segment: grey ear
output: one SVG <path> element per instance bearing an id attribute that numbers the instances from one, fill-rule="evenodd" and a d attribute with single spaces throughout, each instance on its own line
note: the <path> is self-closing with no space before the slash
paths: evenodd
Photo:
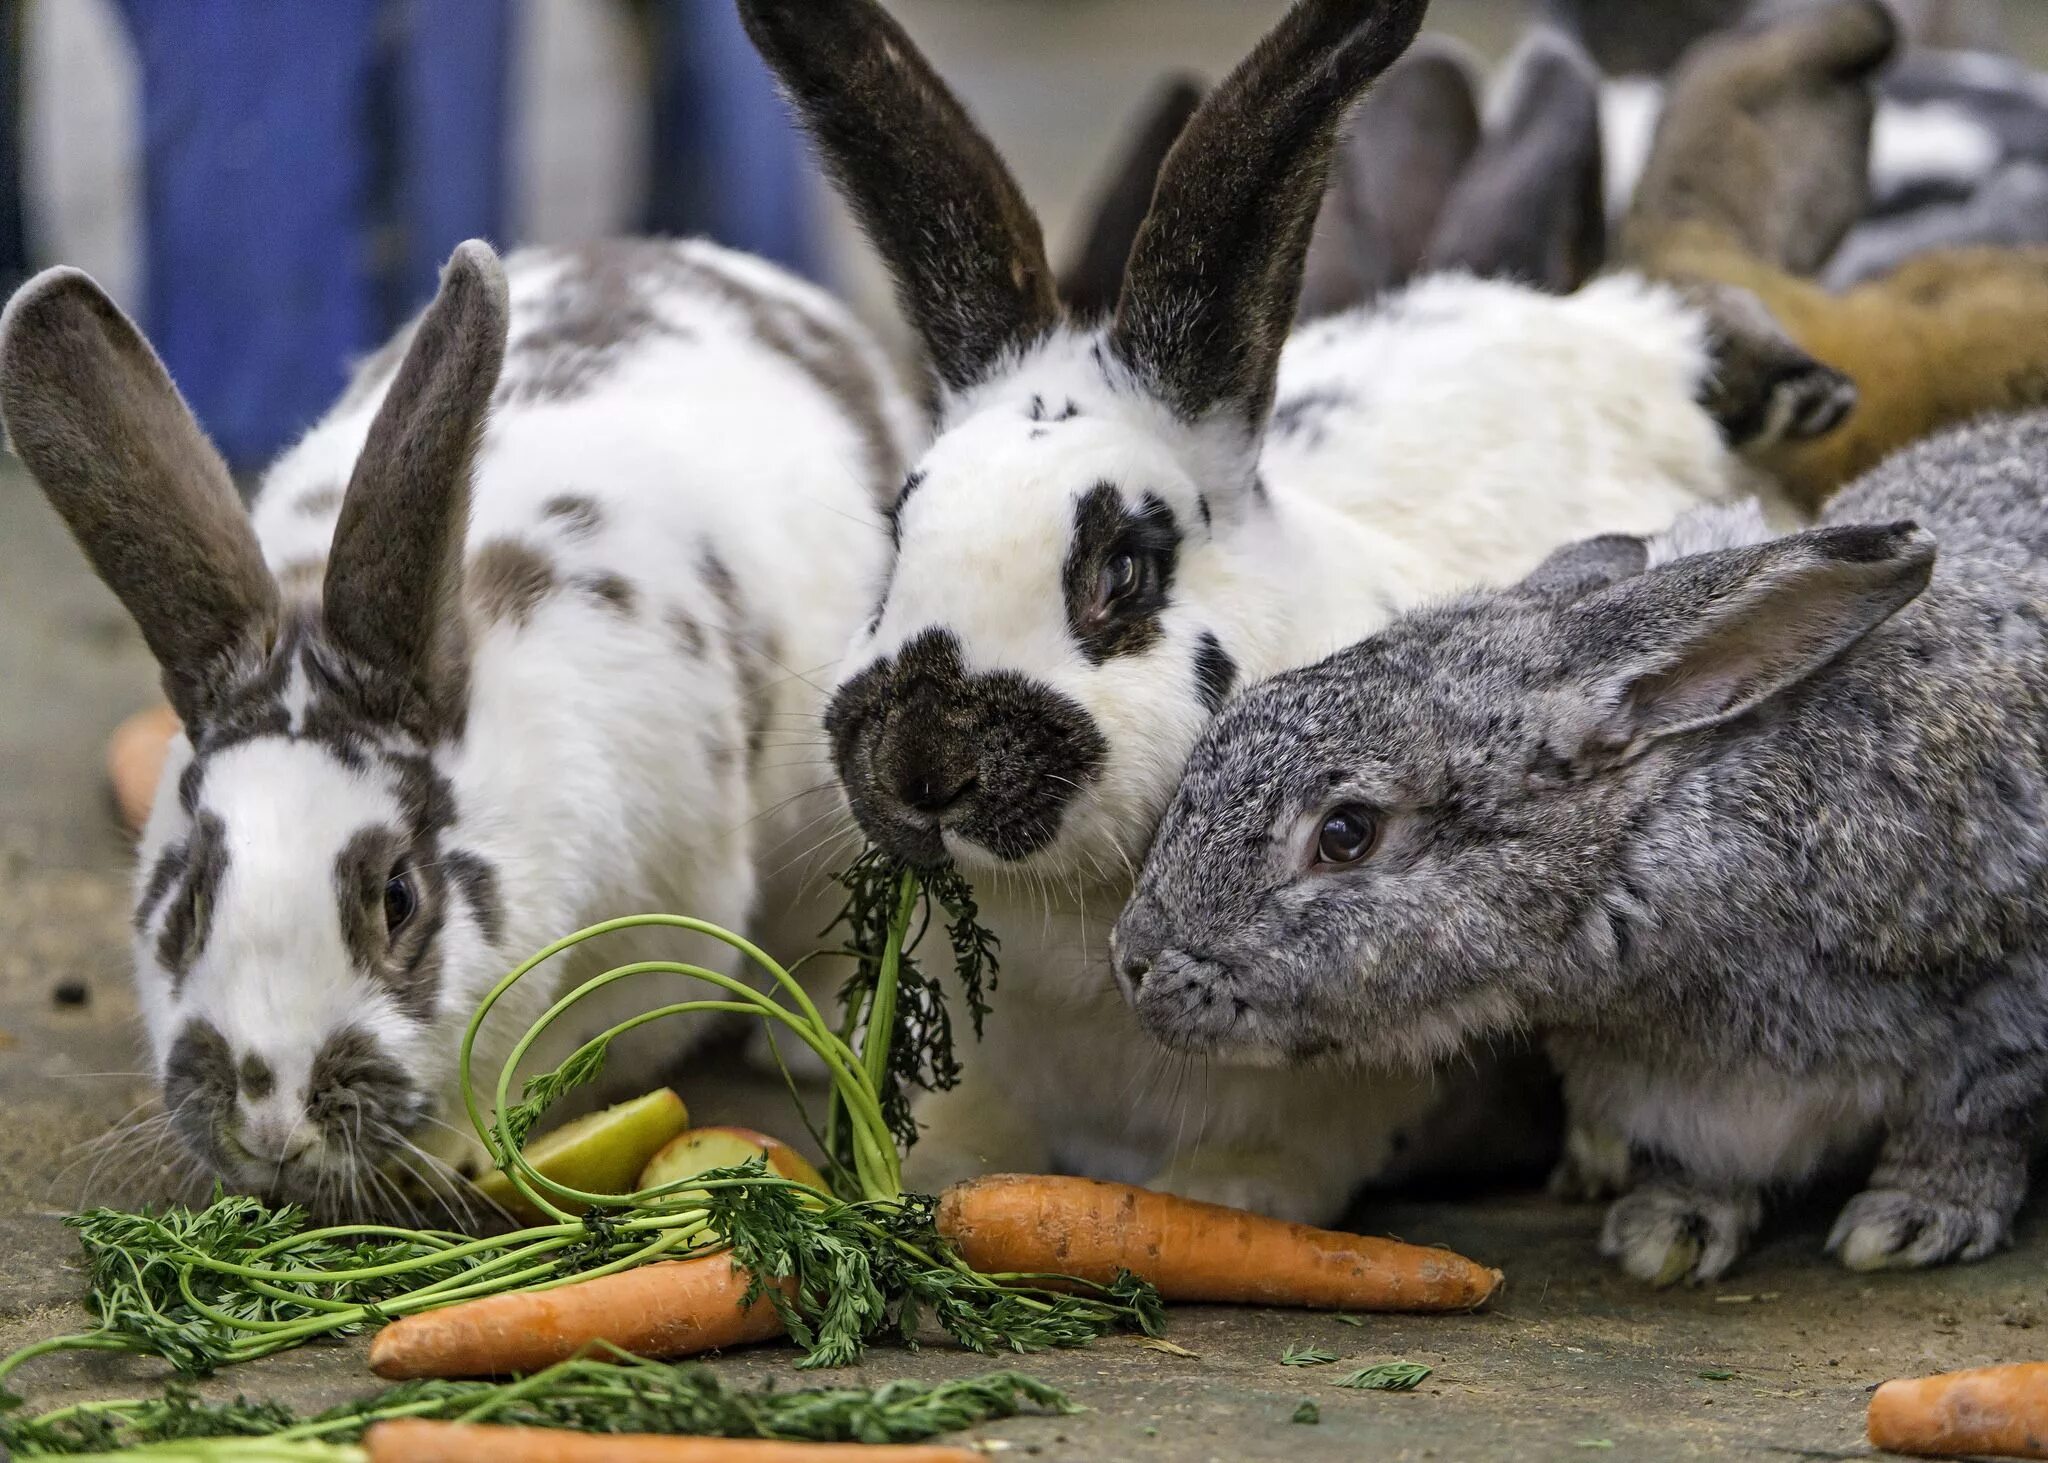
<path id="1" fill-rule="evenodd" d="M 941 385 L 956 392 L 978 383 L 1005 354 L 1042 338 L 1061 318 L 1039 224 L 998 154 L 901 27 L 873 0 L 740 0 L 740 14 L 757 48 L 776 72 L 808 127 L 827 166 L 893 274 L 902 307 L 922 340 Z"/>
<path id="2" fill-rule="evenodd" d="M 1875 101 L 1872 77 L 1893 55 L 1899 38 L 1896 20 L 1882 0 L 1826 0 L 1774 25 L 1712 39 L 1693 49 L 1675 76 L 1626 227 L 1632 239 L 1675 225 L 1704 224 L 1720 231 L 1764 262 L 1803 276 L 1819 270 L 1869 203 L 1868 160 Z"/>
<path id="3" fill-rule="evenodd" d="M 1339 139 L 1326 193 L 1308 249 L 1298 316 L 1306 321 L 1353 308 L 1406 283 L 1415 273 L 1451 192 L 1478 147 L 1482 130 L 1477 94 L 1478 64 L 1467 47 L 1444 38 L 1426 35 L 1390 69 L 1354 109 Z"/>
<path id="4" fill-rule="evenodd" d="M 1145 106 L 1124 157 L 1095 201 L 1086 235 L 1072 263 L 1061 275 L 1061 296 L 1070 312 L 1083 319 L 1105 316 L 1114 308 L 1138 232 L 1150 208 L 1163 162 L 1203 99 L 1204 84 L 1190 74 L 1166 78 Z"/>
<path id="5" fill-rule="evenodd" d="M 1428 0 L 1300 0 L 1199 110 L 1166 162 L 1150 215 L 1139 235 L 1110 338 L 1116 354 L 1184 420 L 1197 423 L 1219 415 L 1251 441 L 1262 430 L 1272 402 L 1278 357 L 1294 322 L 1306 249 L 1327 181 L 1329 160 L 1343 115 L 1370 84 L 1404 52 L 1419 28 Z"/>
<path id="6" fill-rule="evenodd" d="M 1645 540 L 1633 535 L 1607 534 L 1570 544 L 1553 552 L 1517 584 L 1517 591 L 1547 599 L 1574 600 L 1644 572 L 1648 564 L 1648 546 Z"/>
<path id="7" fill-rule="evenodd" d="M 1483 277 L 1513 279 L 1560 294 L 1575 290 L 1604 263 L 1607 242 L 1599 96 L 1601 79 L 1589 56 L 1562 31 L 1539 27 L 1524 44 L 1514 64 L 1502 114 L 1450 198 L 1424 260 L 1425 270 L 1464 270 Z"/>
<path id="8" fill-rule="evenodd" d="M 1561 729 L 1556 750 L 1582 772 L 1625 761 L 1655 741 L 1731 721 L 1820 672 L 1921 593 L 1930 581 L 1936 553 L 1933 537 L 1909 521 L 1879 526 L 1835 527 L 1684 559 L 1596 594 L 1564 612 L 1568 639 L 1579 662 L 1582 698 Z"/>
<path id="9" fill-rule="evenodd" d="M 428 741 L 460 724 L 466 688 L 462 617 L 457 600 L 474 462 L 504 357 L 510 313 L 503 267 L 487 244 L 472 240 L 458 247 L 445 270 L 438 295 L 419 321 L 406 354 L 369 430 L 343 500 L 321 595 L 325 630 L 361 677 L 370 715 L 397 722 Z"/>
<path id="10" fill-rule="evenodd" d="M 162 670 L 166 693 L 186 725 L 201 724 L 276 628 L 278 596 L 227 468 L 206 438 L 145 338 L 97 285 L 80 271 L 59 268 L 42 273 L 18 290 L 0 320 L 0 409 L 14 447 L 106 583 L 134 618 Z"/>

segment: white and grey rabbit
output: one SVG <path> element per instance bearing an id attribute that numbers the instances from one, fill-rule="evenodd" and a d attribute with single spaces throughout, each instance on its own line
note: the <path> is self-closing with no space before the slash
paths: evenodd
<path id="1" fill-rule="evenodd" d="M 1992 420 L 1912 448 L 1846 491 L 1814 530 L 1772 539 L 1752 512 L 1705 509 L 1659 539 L 1606 536 L 1561 551 L 1519 586 L 1420 609 L 1350 650 L 1247 691 L 1225 710 L 1195 752 L 1116 933 L 1120 976 L 1146 1029 L 1180 1050 L 1418 1061 L 1511 1032 L 1541 1031 L 1561 1066 L 1575 1116 L 1626 1141 L 1639 1182 L 1608 1211 L 1602 1247 L 1634 1275 L 1660 1283 L 1722 1275 L 1753 1235 L 1767 1194 L 1875 1149 L 1866 1188 L 1842 1209 L 1828 1247 L 1855 1269 L 1979 1259 L 2004 1243 L 2027 1188 L 2029 1150 L 2048 1065 L 2048 414 Z"/>
<path id="2" fill-rule="evenodd" d="M 1380 1172 L 1435 1095 L 1426 1075 L 1264 1071 L 1223 1065 L 1177 1074 L 1126 1012 L 1107 962 L 1106 934 L 1189 747 L 1240 682 L 1314 660 L 1425 595 L 1527 572 L 1549 547 L 1603 529 L 1651 531 L 1693 505 L 1742 498 L 1755 484 L 1697 398 L 1712 370 L 1706 324 L 1669 291 L 1624 277 L 1564 297 L 1460 273 L 1434 276 L 1386 303 L 1292 331 L 1305 253 L 1342 116 L 1416 34 L 1424 0 L 1303 0 L 1199 108 L 1164 162 L 1110 319 L 1076 319 L 1058 306 L 1037 223 L 1004 164 L 906 34 L 874 0 L 742 0 L 742 14 L 894 274 L 940 387 L 941 433 L 894 503 L 895 564 L 827 716 L 838 766 L 868 837 L 919 864 L 951 858 L 970 876 L 1003 949 L 997 1010 L 959 1088 L 921 1105 L 928 1131 L 909 1162 L 922 1185 L 989 1168 L 1076 1168 L 1302 1218 L 1329 1219 L 1360 1181 Z"/>
<path id="3" fill-rule="evenodd" d="M 876 493 L 897 480 L 917 427 L 876 348 L 829 298 L 761 263 L 702 243 L 623 241 L 497 257 L 480 242 L 456 250 L 432 306 L 357 373 L 337 407 L 269 470 L 252 515 L 143 336 L 83 273 L 56 268 L 23 286 L 0 323 L 0 405 L 15 448 L 147 639 L 182 724 L 141 843 L 133 918 L 135 976 L 152 1062 L 174 1130 L 205 1175 L 327 1207 L 390 1207 L 392 1168 L 464 1205 L 450 1177 L 479 1156 L 455 1089 L 458 1041 L 480 998 L 513 964 L 560 936 L 606 916 L 668 909 L 747 929 L 805 824 L 842 807 L 782 746 L 819 714 L 812 676 L 835 663 L 873 594 L 887 549 Z M 485 1031 L 476 1071 L 492 1081 L 513 1037 L 578 973 L 641 953 L 614 942 L 519 990 Z M 608 1078 L 645 1085 L 691 1034 L 660 1023 L 620 1046 Z M 658 999 L 631 982 L 575 1011 L 543 1057 Z M 690 939 L 660 942 L 670 955 L 737 971 L 731 950 Z"/>

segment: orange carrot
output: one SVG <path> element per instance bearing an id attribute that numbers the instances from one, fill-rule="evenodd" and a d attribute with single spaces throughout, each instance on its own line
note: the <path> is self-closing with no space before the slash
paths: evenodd
<path id="1" fill-rule="evenodd" d="M 414 1420 L 382 1422 L 369 1430 L 363 1439 L 369 1463 L 854 1463 L 977 1463 L 986 1456 L 976 1450 L 942 1445 L 876 1445 L 791 1442 L 766 1440 L 611 1434 L 591 1435 L 536 1428 Z"/>
<path id="2" fill-rule="evenodd" d="M 1868 1438 L 1874 1447 L 1892 1452 L 1920 1456 L 1988 1456 L 2048 1460 L 2048 1361 L 1989 1367 L 1884 1383 L 1873 1396 L 1868 1413 Z"/>
<path id="3" fill-rule="evenodd" d="M 602 1341 L 641 1356 L 661 1358 L 682 1356 L 772 1338 L 784 1330 L 779 1314 L 766 1295 L 741 1308 L 750 1278 L 723 1253 L 697 1259 L 664 1262 L 542 1291 L 487 1296 L 396 1320 L 379 1332 L 370 1349 L 370 1369 L 385 1379 L 448 1378 L 532 1372 L 582 1353 Z"/>
<path id="4" fill-rule="evenodd" d="M 1166 1300 L 1392 1311 L 1465 1311 L 1484 1304 L 1502 1284 L 1502 1274 L 1449 1251 L 1318 1229 L 1125 1185 L 1083 1179 L 998 1174 L 957 1185 L 941 1196 L 937 1225 L 973 1268 L 990 1273 L 1043 1272 L 1106 1284 L 1123 1268 L 1151 1282 Z"/>

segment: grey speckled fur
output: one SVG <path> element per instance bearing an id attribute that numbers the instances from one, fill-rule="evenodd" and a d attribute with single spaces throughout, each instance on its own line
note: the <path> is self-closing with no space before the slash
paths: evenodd
<path id="1" fill-rule="evenodd" d="M 1754 514 L 1715 510 L 1652 542 L 1609 537 L 1565 550 L 1521 586 L 1424 609 L 1338 656 L 1248 690 L 1225 709 L 1196 750 L 1117 932 L 1118 973 L 1147 1027 L 1173 1047 L 1396 1059 L 1435 1054 L 1511 1030 L 1549 1038 L 1580 1122 L 1625 1141 L 1637 1187 L 1610 1210 L 1603 1246 L 1633 1273 L 1658 1283 L 1717 1276 L 1739 1257 L 1770 1191 L 1850 1158 L 1875 1164 L 1829 1241 L 1844 1262 L 1860 1269 L 1978 1258 L 2002 1244 L 2024 1195 L 2048 1055 L 2048 413 L 1959 430 L 1903 454 L 1840 496 L 1817 530 L 1765 542 Z M 1324 816 L 1346 803 L 1378 810 L 1379 841 L 1363 860 L 1333 868 L 1314 857 Z"/>

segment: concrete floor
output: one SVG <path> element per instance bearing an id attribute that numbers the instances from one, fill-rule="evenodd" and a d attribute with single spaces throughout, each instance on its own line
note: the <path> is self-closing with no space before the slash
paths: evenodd
<path id="1" fill-rule="evenodd" d="M 1385 1319 L 1355 1329 L 1315 1315 L 1191 1307 L 1174 1313 L 1171 1337 L 1196 1356 L 1167 1355 L 1122 1339 L 1025 1362 L 1091 1410 L 1069 1419 L 1016 1419 L 988 1432 L 1043 1459 L 1571 1459 L 1604 1452 L 1647 1459 L 1860 1455 L 1866 1389 L 1890 1375 L 2048 1355 L 2048 1224 L 2035 1206 L 2018 1249 L 1981 1266 L 1918 1276 L 1854 1278 L 1817 1258 L 1822 1213 L 1792 1222 L 1729 1282 L 1698 1292 L 1655 1296 L 1612 1273 L 1592 1254 L 1598 1212 L 1518 1194 L 1480 1202 L 1379 1204 L 1357 1216 L 1360 1227 L 1448 1245 L 1507 1269 L 1506 1299 L 1487 1315 Z M 55 1217 L 83 1202 L 136 1202 L 160 1196 L 161 1172 L 143 1156 L 100 1163 L 92 1143 L 148 1094 L 137 1067 L 124 964 L 126 850 L 105 804 L 99 757 L 105 730 L 153 694 L 151 667 L 112 599 L 93 582 L 40 498 L 16 470 L 0 471 L 0 970 L 0 1353 L 82 1324 L 71 1241 Z M 312 1349 L 243 1369 L 216 1386 L 314 1408 L 368 1388 L 357 1347 Z M 17 1379 L 37 1406 L 149 1387 L 160 1370 L 129 1358 L 80 1357 L 41 1361 Z M 1354 1394 L 1333 1385 L 1350 1366 L 1397 1358 L 1430 1364 L 1437 1373 L 1414 1395 Z M 918 1354 L 874 1353 L 869 1378 L 962 1376 L 990 1363 L 937 1347 Z M 699 1113 L 789 1128 L 749 1093 L 685 1091 Z M 737 1377 L 801 1384 L 785 1350 L 766 1348 L 715 1363 Z M 1345 1355 L 1343 1366 L 1283 1369 L 1278 1357 L 1295 1342 L 1315 1342 Z M 1303 1397 L 1320 1403 L 1319 1426 L 1289 1422 Z"/>

